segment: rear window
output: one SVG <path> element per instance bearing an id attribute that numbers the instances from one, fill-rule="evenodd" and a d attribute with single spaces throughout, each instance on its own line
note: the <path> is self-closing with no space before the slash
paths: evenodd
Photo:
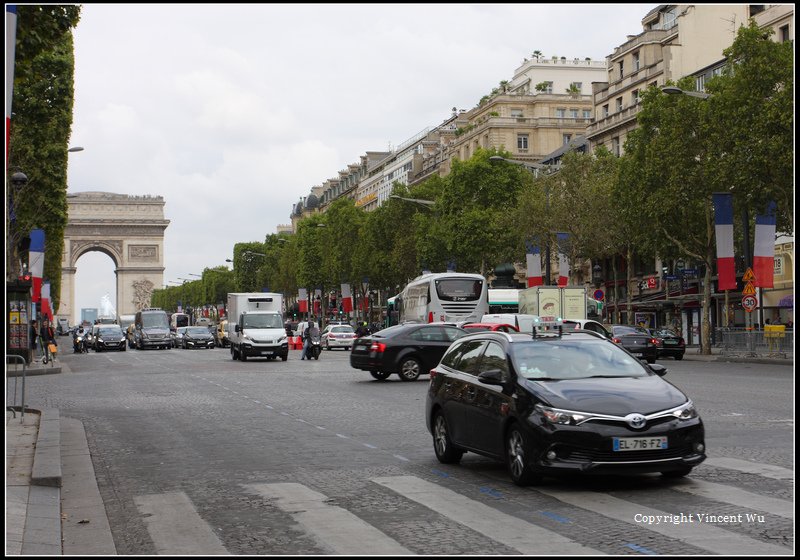
<path id="1" fill-rule="evenodd" d="M 354 332 L 353 328 L 349 326 L 336 326 L 331 329 L 331 332 L 338 333 L 350 333 Z"/>
<path id="2" fill-rule="evenodd" d="M 435 282 L 437 295 L 441 301 L 474 301 L 480 298 L 483 288 L 483 281 L 474 279 L 464 278 L 466 279 L 448 279 L 438 280 Z"/>

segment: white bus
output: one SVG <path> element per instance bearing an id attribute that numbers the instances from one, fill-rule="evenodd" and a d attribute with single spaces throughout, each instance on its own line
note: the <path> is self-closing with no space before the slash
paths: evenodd
<path id="1" fill-rule="evenodd" d="M 399 322 L 410 321 L 422 323 L 443 322 L 460 322 L 464 321 L 477 322 L 489 311 L 486 279 L 480 274 L 448 273 L 424 274 L 410 282 L 399 296 L 396 296 L 395 305 L 399 310 Z"/>
<path id="2" fill-rule="evenodd" d="M 489 313 L 492 314 L 519 313 L 519 290 L 511 288 L 490 288 L 488 291 Z"/>

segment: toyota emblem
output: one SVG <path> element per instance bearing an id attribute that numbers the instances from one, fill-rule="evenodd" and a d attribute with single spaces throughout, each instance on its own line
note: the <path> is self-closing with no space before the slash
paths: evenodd
<path id="1" fill-rule="evenodd" d="M 625 421 L 633 428 L 641 428 L 645 426 L 646 418 L 642 414 L 636 413 L 632 413 L 625 417 Z"/>

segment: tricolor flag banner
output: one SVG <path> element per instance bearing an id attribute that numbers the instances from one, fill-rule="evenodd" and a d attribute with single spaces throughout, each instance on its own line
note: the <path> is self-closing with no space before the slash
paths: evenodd
<path id="1" fill-rule="evenodd" d="M 33 302 L 38 302 L 40 297 L 42 282 L 45 251 L 45 234 L 43 230 L 39 229 L 33 229 L 30 234 L 31 242 L 29 250 L 29 272 L 31 276 L 33 284 L 32 299 Z"/>
<path id="2" fill-rule="evenodd" d="M 320 314 L 321 312 L 321 299 L 322 291 L 319 287 L 315 289 L 314 306 L 314 313 L 316 314 Z"/>
<path id="3" fill-rule="evenodd" d="M 353 305 L 351 288 L 349 284 L 345 284 L 341 284 L 342 300 L 342 308 L 343 312 L 353 312 Z"/>
<path id="4" fill-rule="evenodd" d="M 299 288 L 299 298 L 298 302 L 299 308 L 299 312 L 303 313 L 304 312 L 308 312 L 308 296 L 306 288 Z"/>
<path id="5" fill-rule="evenodd" d="M 736 290 L 737 286 L 735 274 L 733 223 L 733 198 L 731 193 L 714 193 L 713 200 L 715 219 L 715 230 L 717 250 L 718 288 L 722 290 Z"/>
<path id="6" fill-rule="evenodd" d="M 773 288 L 776 221 L 776 204 L 771 201 L 765 213 L 757 215 L 755 230 L 753 272 L 755 276 L 754 286 L 762 288 Z"/>
<path id="7" fill-rule="evenodd" d="M 6 5 L 6 83 L 7 87 L 6 98 L 6 167 L 8 167 L 8 150 L 10 135 L 10 120 L 12 112 L 12 101 L 14 77 L 16 35 L 17 19 L 17 5 Z"/>
<path id="8" fill-rule="evenodd" d="M 539 246 L 532 247 L 528 245 L 528 251 L 526 254 L 526 262 L 528 283 L 528 287 L 543 285 L 540 250 Z"/>
<path id="9" fill-rule="evenodd" d="M 561 249 L 566 245 L 566 241 L 568 237 L 568 234 L 557 234 L 559 249 L 559 275 L 558 286 L 563 287 L 567 286 L 569 279 L 569 261 L 567 255 Z"/>
<path id="10" fill-rule="evenodd" d="M 50 282 L 43 282 L 41 289 L 41 311 L 43 316 L 52 319 L 52 312 L 50 304 Z"/>

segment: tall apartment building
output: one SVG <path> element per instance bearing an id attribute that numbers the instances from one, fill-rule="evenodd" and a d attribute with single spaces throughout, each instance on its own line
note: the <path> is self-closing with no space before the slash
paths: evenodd
<path id="1" fill-rule="evenodd" d="M 607 79 L 594 84 L 592 89 L 594 121 L 585 131 L 592 151 L 602 144 L 618 156 L 622 153 L 627 134 L 637 126 L 636 116 L 640 108 L 641 93 L 649 86 L 662 86 L 669 80 L 676 82 L 682 78 L 719 63 L 724 49 L 732 45 L 738 29 L 762 6 L 697 4 L 693 5 L 661 5 L 650 11 L 642 20 L 643 32 L 631 37 L 606 58 Z"/>
<path id="2" fill-rule="evenodd" d="M 453 159 L 463 161 L 472 156 L 477 148 L 504 148 L 512 153 L 515 159 L 535 162 L 584 133 L 587 125 L 592 120 L 592 100 L 588 92 L 592 83 L 605 78 L 605 63 L 588 60 L 547 59 L 538 57 L 524 62 L 516 70 L 511 81 L 502 83 L 501 87 L 485 98 L 473 109 L 455 114 L 452 122 L 440 131 L 440 146 L 423 156 L 422 171 L 412 179 L 412 185 L 424 181 L 434 173 L 444 176 L 448 175 Z"/>

